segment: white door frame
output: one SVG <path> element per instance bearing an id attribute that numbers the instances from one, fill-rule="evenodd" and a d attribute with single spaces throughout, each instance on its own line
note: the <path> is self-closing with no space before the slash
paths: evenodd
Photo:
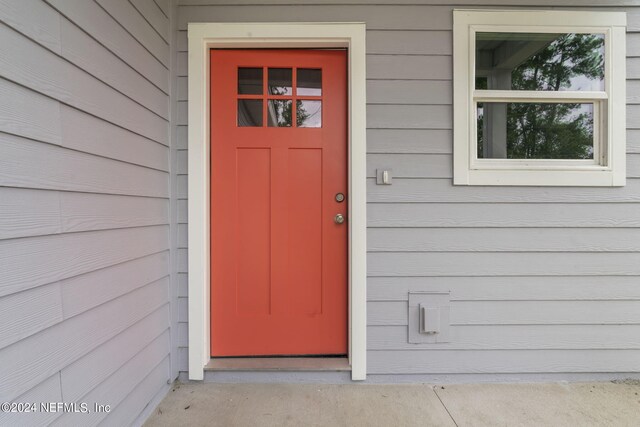
<path id="1" fill-rule="evenodd" d="M 200 380 L 204 379 L 204 367 L 210 360 L 210 179 L 209 120 L 210 115 L 209 82 L 209 49 L 214 48 L 348 48 L 349 113 L 348 117 L 349 141 L 348 179 L 349 227 L 349 357 L 352 370 L 352 380 L 366 380 L 366 84 L 365 61 L 365 23 L 189 23 L 188 28 L 188 205 L 188 276 L 189 380 Z"/>

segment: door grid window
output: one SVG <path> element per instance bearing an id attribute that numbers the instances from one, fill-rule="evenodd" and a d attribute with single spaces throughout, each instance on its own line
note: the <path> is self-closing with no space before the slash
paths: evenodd
<path id="1" fill-rule="evenodd" d="M 239 67 L 237 74 L 238 78 L 237 89 L 237 127 L 259 127 L 318 128 L 322 127 L 322 69 L 295 68 Z"/>

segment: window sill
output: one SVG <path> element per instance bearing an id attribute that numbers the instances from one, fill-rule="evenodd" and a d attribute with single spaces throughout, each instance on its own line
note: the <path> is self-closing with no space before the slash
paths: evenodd
<path id="1" fill-rule="evenodd" d="M 556 170 L 469 170 L 454 175 L 454 185 L 489 186 L 572 186 L 595 187 L 617 187 L 626 185 L 626 178 L 623 170 L 612 171 L 599 169 L 593 170 L 570 170 L 566 169 Z"/>

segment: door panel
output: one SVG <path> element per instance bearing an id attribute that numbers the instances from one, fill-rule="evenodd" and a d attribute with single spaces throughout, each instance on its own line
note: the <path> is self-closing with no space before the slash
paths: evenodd
<path id="1" fill-rule="evenodd" d="M 337 202 L 335 196 L 347 191 L 347 110 L 346 51 L 332 50 L 211 50 L 211 354 L 217 356 L 346 354 L 347 347 L 347 223 L 335 224 L 334 218 L 337 213 L 348 214 L 347 201 Z"/>
<path id="2" fill-rule="evenodd" d="M 271 202 L 270 182 L 271 168 L 270 150 L 263 148 L 240 148 L 236 152 L 237 188 L 237 285 L 237 294 L 236 309 L 239 314 L 270 314 L 271 309 L 270 304 L 271 287 L 270 270 L 271 237 L 270 228 Z"/>
<path id="3" fill-rule="evenodd" d="M 322 149 L 295 149 L 289 149 L 288 166 L 289 170 L 288 181 L 289 188 L 288 197 L 288 210 L 290 219 L 288 223 L 289 285 L 289 306 L 291 313 L 318 315 L 322 313 L 322 154 Z"/>

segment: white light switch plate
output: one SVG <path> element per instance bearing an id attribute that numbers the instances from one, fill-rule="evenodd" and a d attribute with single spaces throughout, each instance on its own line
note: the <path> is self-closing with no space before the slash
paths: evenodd
<path id="1" fill-rule="evenodd" d="M 392 183 L 392 174 L 393 170 L 391 169 L 377 169 L 376 172 L 376 181 L 378 185 L 391 185 Z"/>

